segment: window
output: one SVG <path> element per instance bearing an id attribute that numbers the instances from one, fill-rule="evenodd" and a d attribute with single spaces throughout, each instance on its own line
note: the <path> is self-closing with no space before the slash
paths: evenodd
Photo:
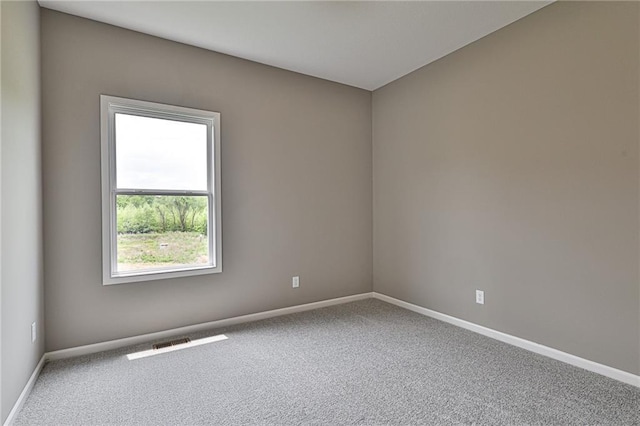
<path id="1" fill-rule="evenodd" d="M 103 285 L 222 272 L 220 177 L 220 113 L 101 95 Z"/>

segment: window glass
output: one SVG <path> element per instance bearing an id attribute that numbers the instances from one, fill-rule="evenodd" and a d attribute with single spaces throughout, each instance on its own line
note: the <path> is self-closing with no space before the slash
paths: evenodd
<path id="1" fill-rule="evenodd" d="M 199 196 L 117 195 L 116 199 L 117 209 L 117 273 L 173 267 L 178 268 L 190 266 L 204 266 L 209 263 L 208 226 L 208 196 Z"/>
<path id="2" fill-rule="evenodd" d="M 116 166 L 117 188 L 123 189 L 198 190 L 207 190 L 207 126 L 202 124 L 116 113 L 115 118 Z"/>

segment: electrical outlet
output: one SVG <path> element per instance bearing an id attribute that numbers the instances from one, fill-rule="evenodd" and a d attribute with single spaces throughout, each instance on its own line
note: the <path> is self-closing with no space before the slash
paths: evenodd
<path id="1" fill-rule="evenodd" d="M 292 279 L 292 287 L 294 288 L 298 288 L 300 284 L 299 281 L 299 276 L 294 276 Z"/>
<path id="2" fill-rule="evenodd" d="M 479 304 L 484 304 L 484 291 L 480 290 L 476 290 L 476 303 Z"/>
<path id="3" fill-rule="evenodd" d="M 37 331 L 36 322 L 33 322 L 31 325 L 31 340 L 33 344 L 36 340 L 37 336 Z"/>

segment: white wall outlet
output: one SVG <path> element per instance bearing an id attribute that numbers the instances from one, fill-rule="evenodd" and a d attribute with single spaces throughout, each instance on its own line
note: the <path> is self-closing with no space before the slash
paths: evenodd
<path id="1" fill-rule="evenodd" d="M 33 344 L 36 340 L 37 336 L 37 329 L 36 322 L 33 322 L 31 325 L 31 340 Z"/>
<path id="2" fill-rule="evenodd" d="M 294 276 L 292 279 L 292 287 L 294 288 L 298 288 L 300 284 L 299 281 L 299 276 Z"/>
<path id="3" fill-rule="evenodd" d="M 480 290 L 476 290 L 476 303 L 479 304 L 484 304 L 484 291 Z"/>

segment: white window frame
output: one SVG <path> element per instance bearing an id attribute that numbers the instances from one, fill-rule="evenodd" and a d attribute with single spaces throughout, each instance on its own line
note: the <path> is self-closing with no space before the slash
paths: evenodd
<path id="1" fill-rule="evenodd" d="M 102 184 L 102 227 L 103 285 L 116 284 L 174 278 L 222 272 L 221 196 L 220 147 L 220 113 L 111 96 L 101 95 L 101 162 Z M 117 223 L 116 198 L 117 194 L 124 195 L 205 195 L 209 198 L 207 233 L 209 241 L 209 265 L 187 265 L 178 267 L 147 269 L 139 271 L 117 272 Z M 207 191 L 202 191 L 116 189 L 116 160 L 115 117 L 116 113 L 202 124 L 207 125 L 207 162 L 208 178 Z"/>

